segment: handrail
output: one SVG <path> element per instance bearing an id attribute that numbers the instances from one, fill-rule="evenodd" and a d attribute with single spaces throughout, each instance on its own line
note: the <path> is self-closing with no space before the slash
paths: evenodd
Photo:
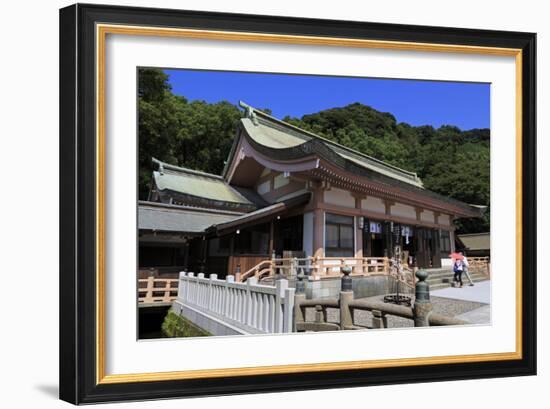
<path id="1" fill-rule="evenodd" d="M 491 273 L 490 268 L 490 258 L 487 256 L 483 257 L 469 257 L 468 260 L 469 266 L 469 270 L 473 272 L 477 272 L 487 275 L 485 276 L 490 276 Z"/>
<path id="2" fill-rule="evenodd" d="M 266 264 L 270 266 L 271 269 L 272 265 L 272 260 L 264 260 L 258 264 L 240 275 L 241 276 L 237 277 L 237 281 L 243 282 L 247 280 L 248 278 L 253 277 L 257 277 L 257 275 L 260 269 L 260 267 Z"/>
<path id="3" fill-rule="evenodd" d="M 177 283 L 179 279 L 161 278 L 151 276 L 145 279 L 138 279 L 138 298 L 138 303 L 143 304 L 165 303 L 169 303 L 176 299 L 176 295 L 178 290 L 177 286 L 172 288 L 172 283 Z M 146 282 L 146 286 L 140 287 L 139 285 Z M 162 286 L 154 286 L 161 283 L 165 284 Z M 163 295 L 155 295 L 160 293 Z"/>
<path id="4" fill-rule="evenodd" d="M 336 278 L 341 276 L 341 267 L 348 266 L 352 268 L 351 276 L 391 275 L 390 259 L 386 257 L 306 257 L 304 258 L 275 258 L 262 261 L 250 269 L 236 277 L 237 281 L 243 282 L 250 277 L 255 277 L 259 279 L 265 277 L 269 269 L 268 277 L 273 276 L 278 272 L 289 278 L 297 275 L 302 270 L 307 269 L 311 271 L 312 275 L 315 279 L 332 278 Z M 410 284 L 403 282 L 410 287 Z"/>
<path id="5" fill-rule="evenodd" d="M 362 300 L 354 300 L 349 303 L 349 308 L 352 310 L 356 309 L 359 310 L 373 311 L 374 310 L 380 311 L 384 313 L 396 316 L 409 319 L 413 319 L 413 310 L 409 307 L 402 306 L 393 304 L 384 303 L 376 301 Z"/>
<path id="6" fill-rule="evenodd" d="M 272 286 L 259 284 L 256 278 L 249 278 L 246 283 L 235 282 L 232 275 L 227 276 L 224 280 L 218 279 L 216 274 L 211 274 L 207 279 L 202 272 L 196 276 L 192 273 L 180 272 L 177 304 L 193 308 L 200 313 L 217 319 L 243 330 L 247 333 L 273 333 L 292 332 L 293 325 L 294 289 L 289 287 L 287 280 L 279 280 Z"/>

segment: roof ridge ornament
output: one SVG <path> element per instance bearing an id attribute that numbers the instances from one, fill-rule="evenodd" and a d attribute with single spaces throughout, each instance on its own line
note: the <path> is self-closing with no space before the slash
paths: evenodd
<path id="1" fill-rule="evenodd" d="M 161 161 L 153 157 L 152 160 L 153 163 L 158 165 L 158 168 L 159 172 L 161 175 L 164 174 L 164 163 Z"/>
<path id="2" fill-rule="evenodd" d="M 242 101 L 239 101 L 239 106 L 245 109 L 245 117 L 250 119 L 255 126 L 258 126 L 259 124 L 257 116 L 253 107 L 247 104 Z"/>

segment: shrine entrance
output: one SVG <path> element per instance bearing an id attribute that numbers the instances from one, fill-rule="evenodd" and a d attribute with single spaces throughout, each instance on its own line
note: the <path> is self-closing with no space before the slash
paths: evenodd
<path id="1" fill-rule="evenodd" d="M 437 268 L 441 267 L 440 248 L 440 243 L 438 230 L 427 228 L 416 228 L 416 257 L 418 268 Z"/>

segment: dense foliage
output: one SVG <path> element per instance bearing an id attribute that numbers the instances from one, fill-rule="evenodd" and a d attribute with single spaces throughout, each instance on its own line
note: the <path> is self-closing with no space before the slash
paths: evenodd
<path id="1" fill-rule="evenodd" d="M 430 126 L 415 127 L 404 123 L 398 123 L 393 115 L 380 112 L 366 105 L 356 103 L 343 107 L 330 109 L 298 118 L 285 117 L 285 121 L 384 161 L 417 173 L 422 179 L 426 188 L 471 204 L 489 205 L 490 163 L 490 133 L 488 129 L 476 129 L 465 131 L 453 126 L 443 126 L 437 129 Z M 167 75 L 160 70 L 142 69 L 139 78 L 139 197 L 146 200 L 149 189 L 152 167 L 151 158 L 155 157 L 164 161 L 220 175 L 235 135 L 235 126 L 242 114 L 237 107 L 227 102 L 211 104 L 201 101 L 188 101 L 183 97 L 174 95 L 171 91 Z M 459 220 L 459 232 L 480 232 L 489 230 L 489 211 L 483 220 Z"/>

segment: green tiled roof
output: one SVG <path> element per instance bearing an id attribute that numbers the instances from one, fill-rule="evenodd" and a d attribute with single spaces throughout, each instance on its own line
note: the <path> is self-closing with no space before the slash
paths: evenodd
<path id="1" fill-rule="evenodd" d="M 155 160 L 159 165 L 159 170 L 153 172 L 154 180 L 157 188 L 161 191 L 167 190 L 185 195 L 193 196 L 211 200 L 233 203 L 252 205 L 252 203 L 231 186 L 220 176 L 197 171 L 168 164 Z"/>
<path id="2" fill-rule="evenodd" d="M 201 233 L 210 226 L 228 222 L 238 217 L 243 213 L 216 211 L 209 209 L 192 208 L 180 206 L 176 206 L 158 203 L 148 202 L 139 202 L 138 211 L 138 228 L 141 230 L 148 230 L 169 232 L 192 233 Z"/>
<path id="3" fill-rule="evenodd" d="M 490 249 L 490 233 L 477 233 L 473 234 L 462 234 L 457 236 L 463 244 L 470 250 L 485 250 Z"/>
<path id="4" fill-rule="evenodd" d="M 366 169 L 417 187 L 423 188 L 421 179 L 415 173 L 404 170 L 344 146 L 332 141 L 279 120 L 242 102 L 240 102 L 241 107 L 245 108 L 248 115 L 240 120 L 247 133 L 253 140 L 259 144 L 272 149 L 283 149 L 294 148 L 315 140 L 320 142 L 333 152 L 345 160 Z"/>
<path id="5" fill-rule="evenodd" d="M 241 121 L 248 134 L 257 142 L 270 148 L 281 149 L 298 146 L 306 142 L 312 138 L 302 137 L 275 128 L 261 122 L 256 125 L 248 118 L 242 118 Z"/>

